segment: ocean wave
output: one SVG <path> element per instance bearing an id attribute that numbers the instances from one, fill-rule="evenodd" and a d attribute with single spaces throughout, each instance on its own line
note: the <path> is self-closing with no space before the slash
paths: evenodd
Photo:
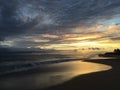
<path id="1" fill-rule="evenodd" d="M 38 62 L 36 63 L 34 62 L 35 63 L 19 64 L 19 65 L 8 65 L 6 66 L 6 65 L 2 65 L 2 66 L 0 66 L 0 75 L 10 74 L 10 73 L 15 73 L 16 72 L 28 71 L 28 70 L 36 69 L 41 67 L 45 67 L 46 66 L 54 64 L 63 63 L 64 62 L 78 61 L 79 60 L 80 61 L 80 60 L 83 60 L 83 59 L 64 59 L 64 60 L 44 61 L 44 62 Z M 84 59 L 85 60 L 85 59 Z"/>

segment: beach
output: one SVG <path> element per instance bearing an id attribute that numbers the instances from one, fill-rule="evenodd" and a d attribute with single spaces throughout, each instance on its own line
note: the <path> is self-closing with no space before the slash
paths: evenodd
<path id="1" fill-rule="evenodd" d="M 81 77 L 87 74 L 98 72 L 105 71 L 112 69 L 112 67 L 108 65 L 98 63 L 94 63 L 94 62 L 88 60 L 88 61 L 81 60 L 77 59 L 73 59 L 69 60 L 62 60 L 50 61 L 42 63 L 40 63 L 40 67 L 34 68 L 30 70 L 26 71 L 20 71 L 12 73 L 9 73 L 0 77 L 0 89 L 3 90 L 10 90 L 8 89 L 17 90 L 38 90 L 47 89 L 52 90 L 53 86 L 55 89 L 56 87 L 59 88 L 59 86 L 59 85 L 63 85 L 63 86 L 60 86 L 60 88 L 64 87 L 64 86 L 65 83 L 65 85 L 70 81 L 76 77 L 80 76 Z M 72 87 L 74 87 L 74 81 L 72 81 L 73 83 Z M 78 79 L 78 81 L 82 81 L 80 80 Z M 57 84 L 58 86 L 56 86 Z M 49 87 L 51 88 L 48 88 Z"/>
<path id="2" fill-rule="evenodd" d="M 79 60 L 72 59 L 74 60 L 65 60 L 55 61 L 51 61 L 43 67 L 39 67 L 41 68 L 26 71 L 18 72 L 13 73 L 1 76 L 0 81 L 1 86 L 0 87 L 1 90 L 10 90 L 8 89 L 17 90 L 81 90 L 79 89 L 85 90 L 89 90 L 87 89 L 94 90 L 116 90 L 114 89 L 119 90 L 120 86 L 119 87 L 120 75 L 120 70 L 119 72 L 120 64 L 119 66 L 120 62 L 119 59 L 100 59 L 82 60 L 77 59 Z"/>
<path id="3" fill-rule="evenodd" d="M 45 90 L 120 90 L 120 84 L 119 86 L 120 80 L 120 59 L 97 59 L 99 60 L 95 59 L 97 60 L 93 59 L 95 60 L 88 60 L 87 62 L 99 63 L 108 65 L 112 66 L 112 69 L 108 70 L 109 71 L 104 71 L 92 73 L 88 74 L 82 75 L 75 77 L 72 79 L 66 82 L 59 85 L 54 86 L 44 89 Z"/>

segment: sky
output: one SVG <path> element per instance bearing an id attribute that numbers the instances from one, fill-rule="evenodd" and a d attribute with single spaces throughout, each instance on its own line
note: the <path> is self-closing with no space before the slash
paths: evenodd
<path id="1" fill-rule="evenodd" d="M 0 47 L 17 48 L 30 48 L 28 49 L 36 48 L 45 49 L 66 50 L 70 50 L 87 48 L 90 49 L 104 49 L 111 50 L 115 48 L 120 48 L 120 0 L 0 0 Z"/>

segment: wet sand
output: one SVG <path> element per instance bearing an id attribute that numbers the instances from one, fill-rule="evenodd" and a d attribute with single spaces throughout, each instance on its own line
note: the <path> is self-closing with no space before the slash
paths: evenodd
<path id="1" fill-rule="evenodd" d="M 74 61 L 68 60 L 62 60 L 56 62 L 56 61 L 51 64 L 47 64 L 43 67 L 36 69 L 28 71 L 19 72 L 13 73 L 6 75 L 0 77 L 0 90 L 34 90 L 47 87 L 54 86 L 56 87 L 49 88 L 48 89 L 48 90 L 52 90 L 52 88 L 54 88 L 55 89 L 60 87 L 60 90 L 62 87 L 66 90 L 66 86 L 64 87 L 64 84 L 67 85 L 70 85 L 64 82 L 70 81 L 71 83 L 71 79 L 80 75 L 86 74 L 91 73 L 97 72 L 104 71 L 111 69 L 111 66 L 106 65 L 102 64 L 89 62 L 79 60 L 72 60 Z M 59 85 L 61 84 L 63 85 L 63 86 Z M 54 85 L 58 85 L 57 87 Z M 74 85 L 72 85 L 74 89 Z"/>
<path id="2" fill-rule="evenodd" d="M 102 60 L 104 59 L 100 60 L 101 59 L 97 60 L 89 60 L 86 62 L 90 62 L 104 64 L 112 66 L 112 69 L 108 70 L 109 71 L 104 71 L 92 73 L 78 76 L 68 81 L 58 85 L 54 86 L 44 89 L 45 90 L 120 90 L 120 59 L 108 59 L 104 60 L 106 59 Z"/>

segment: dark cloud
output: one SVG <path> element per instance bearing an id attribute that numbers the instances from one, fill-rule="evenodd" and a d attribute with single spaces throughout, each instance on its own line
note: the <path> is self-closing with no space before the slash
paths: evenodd
<path id="1" fill-rule="evenodd" d="M 4 41 L 4 38 L 0 37 L 0 41 Z"/>
<path id="2" fill-rule="evenodd" d="M 120 39 L 119 35 L 118 37 L 113 37 L 109 39 L 113 40 L 120 40 Z"/>
<path id="3" fill-rule="evenodd" d="M 19 0 L 10 0 L 12 1 L 6 0 L 1 0 L 0 3 L 0 38 L 3 38 L 7 36 L 16 35 L 22 33 L 26 31 L 27 30 L 25 29 L 32 28 L 33 25 L 36 24 L 36 20 L 33 19 L 32 21 L 28 21 L 24 23 L 18 16 L 17 9 L 18 11 Z"/>
<path id="4" fill-rule="evenodd" d="M 118 0 L 103 0 L 105 1 L 99 0 L 9 0 L 1 0 L 0 3 L 0 38 L 2 38 L 13 35 L 17 35 L 21 33 L 26 33 L 30 34 L 35 33 L 58 33 L 62 32 L 65 33 L 69 33 L 69 28 L 72 28 L 78 25 L 79 24 L 88 24 L 89 25 L 93 19 L 96 21 L 98 16 L 100 18 L 112 16 L 112 15 L 117 13 L 118 14 L 120 13 L 117 9 L 117 12 L 116 9 L 120 7 L 120 1 Z M 114 10 L 114 14 L 113 12 L 112 10 Z"/>
<path id="5" fill-rule="evenodd" d="M 88 50 L 101 50 L 101 48 L 96 47 L 94 48 L 88 48 Z"/>

